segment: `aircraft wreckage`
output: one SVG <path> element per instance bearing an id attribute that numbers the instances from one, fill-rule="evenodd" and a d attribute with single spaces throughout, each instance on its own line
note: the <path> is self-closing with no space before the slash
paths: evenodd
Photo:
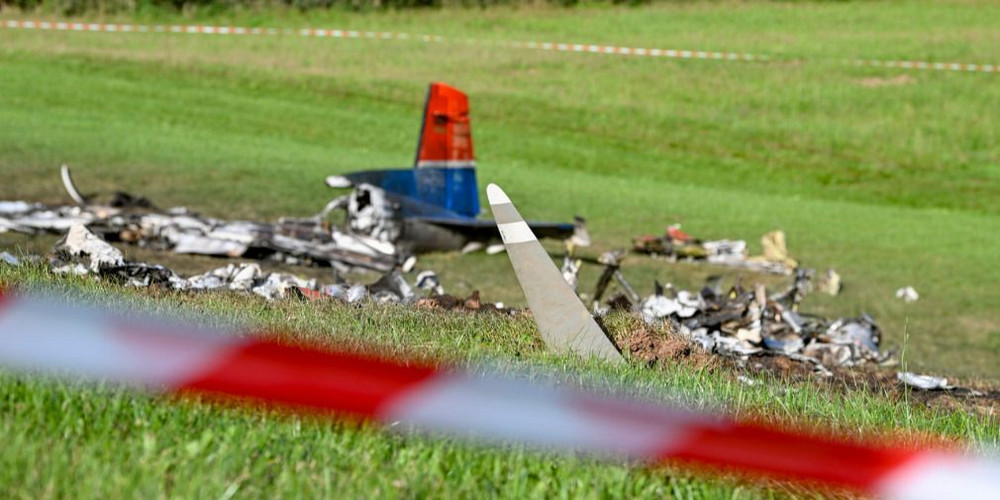
<path id="1" fill-rule="evenodd" d="M 323 212 L 345 207 L 348 214 L 349 227 L 355 232 L 398 243 L 404 250 L 416 253 L 462 249 L 468 245 L 484 244 L 499 241 L 500 235 L 493 220 L 476 218 L 480 212 L 468 98 L 463 92 L 442 83 L 432 83 L 428 91 L 413 168 L 370 170 L 326 177 L 326 184 L 334 188 L 354 187 L 351 193 L 331 202 Z M 582 219 L 577 218 L 575 223 L 526 222 L 538 237 L 564 239 L 573 238 L 575 244 L 584 247 L 590 242 Z"/>
<path id="2" fill-rule="evenodd" d="M 768 294 L 761 284 L 745 290 L 739 282 L 726 292 L 714 281 L 697 293 L 657 285 L 655 293 L 642 301 L 620 273 L 621 255 L 611 251 L 597 260 L 606 267 L 594 295 L 594 311 L 588 311 L 574 291 L 578 266 L 560 272 L 505 193 L 493 184 L 487 190 L 498 229 L 544 344 L 552 352 L 623 363 L 621 348 L 594 319 L 616 309 L 635 312 L 648 324 L 669 324 L 674 332 L 704 350 L 745 363 L 752 357 L 780 356 L 812 368 L 813 373 L 831 377 L 833 369 L 867 363 L 893 365 L 893 352 L 880 349 L 881 331 L 872 317 L 828 319 L 799 312 L 799 302 L 813 287 L 811 270 L 797 269 L 793 284 L 782 293 Z M 232 264 L 186 279 L 161 266 L 125 261 L 121 253 L 79 222 L 72 223 L 47 262 L 54 273 L 84 275 L 139 287 L 155 286 L 184 291 L 224 290 L 253 293 L 271 300 L 295 297 L 302 299 L 333 299 L 356 305 L 368 303 L 397 303 L 422 308 L 517 314 L 517 310 L 479 300 L 478 290 L 466 299 L 446 295 L 433 271 L 420 272 L 411 286 L 398 267 L 391 269 L 370 285 L 344 283 L 322 284 L 286 273 L 264 271 L 254 263 Z M 898 372 L 900 383 L 921 390 L 947 390 L 975 396 L 977 391 L 949 386 L 944 379 Z M 623 290 L 601 305 L 599 300 L 613 276 Z M 19 258 L 0 251 L 0 265 L 20 266 Z M 0 202 L 0 214 L 24 209 L 20 203 Z M 83 221 L 90 220 L 79 211 L 71 213 Z M 131 199 L 130 203 L 144 205 L 142 200 Z M 37 220 L 62 220 L 41 217 Z"/>
<path id="3" fill-rule="evenodd" d="M 74 205 L 54 206 L 18 201 L 0 201 L 0 232 L 65 234 L 51 266 L 54 272 L 93 275 L 138 286 L 161 286 L 182 290 L 224 289 L 249 291 L 270 299 L 290 296 L 309 298 L 333 297 L 353 304 L 370 297 L 378 302 L 427 303 L 432 307 L 482 309 L 477 293 L 466 300 L 445 296 L 433 273 L 422 273 L 412 286 L 400 275 L 413 269 L 416 253 L 466 249 L 503 241 L 545 343 L 551 351 L 621 362 L 621 353 L 574 292 L 581 261 L 572 257 L 573 248 L 590 244 L 585 224 L 578 217 L 575 223 L 525 222 L 503 191 L 491 184 L 487 190 L 495 220 L 481 219 L 467 96 L 456 89 L 437 82 L 428 91 L 413 168 L 362 171 L 326 177 L 330 188 L 352 188 L 351 192 L 328 203 L 318 215 L 302 218 L 282 218 L 273 223 L 218 219 L 201 216 L 183 207 L 160 210 L 147 199 L 118 191 L 107 203 L 98 203 L 79 192 L 66 165 L 61 168 L 62 182 Z M 799 313 L 798 303 L 811 286 L 812 271 L 802 269 L 788 256 L 783 233 L 773 231 L 762 238 L 763 256 L 748 257 L 745 241 L 699 241 L 672 225 L 664 236 L 638 236 L 633 242 L 635 251 L 676 260 L 692 260 L 762 272 L 795 275 L 795 283 L 785 293 L 770 295 L 759 285 L 747 290 L 738 285 L 726 292 L 711 285 L 697 293 L 658 287 L 654 295 L 642 300 L 620 273 L 621 252 L 606 252 L 596 261 L 605 267 L 592 297 L 596 316 L 615 308 L 637 312 L 649 323 L 671 322 L 678 333 L 706 350 L 730 357 L 778 355 L 815 366 L 816 372 L 829 374 L 828 368 L 869 362 L 886 363 L 892 357 L 879 349 L 881 333 L 872 317 L 829 319 Z M 178 253 L 277 260 L 284 263 L 329 265 L 340 271 L 365 268 L 383 275 L 372 285 L 337 283 L 325 285 L 283 273 L 267 273 L 255 264 L 230 265 L 185 279 L 160 266 L 125 262 L 106 241 L 121 242 Z M 538 236 L 564 239 L 568 250 L 561 274 L 537 240 Z M 840 290 L 840 278 L 830 269 L 818 287 L 834 296 Z M 602 306 L 599 300 L 613 280 L 624 290 Z M 330 213 L 344 211 L 344 223 L 338 226 L 328 221 Z M 5 253 L 0 256 L 8 265 L 18 259 Z M 73 258 L 72 248 L 90 248 Z M 422 298 L 413 289 L 427 291 Z"/>
<path id="4" fill-rule="evenodd" d="M 342 271 L 357 268 L 386 272 L 399 266 L 408 271 L 417 253 L 478 248 L 500 241 L 500 235 L 492 220 L 478 218 L 479 206 L 467 95 L 444 84 L 434 83 L 428 92 L 417 150 L 417 159 L 413 168 L 363 171 L 327 177 L 327 184 L 336 188 L 353 187 L 353 191 L 328 203 L 318 215 L 304 218 L 280 218 L 276 223 L 229 220 L 201 216 L 182 206 L 159 211 L 148 199 L 117 191 L 108 203 L 100 204 L 79 192 L 66 165 L 61 168 L 62 183 L 75 205 L 51 206 L 20 201 L 0 201 L 0 232 L 65 234 L 73 224 L 82 224 L 105 240 L 128 243 L 176 253 L 277 260 L 292 264 L 330 265 Z M 574 223 L 528 223 L 539 236 L 573 240 L 578 247 L 590 244 L 584 221 L 578 217 Z M 329 223 L 329 215 L 338 209 L 346 214 L 342 227 Z"/>

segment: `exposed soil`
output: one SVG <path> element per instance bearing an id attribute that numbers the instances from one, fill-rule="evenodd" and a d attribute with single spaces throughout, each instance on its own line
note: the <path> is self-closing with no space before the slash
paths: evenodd
<path id="1" fill-rule="evenodd" d="M 951 390 L 920 390 L 907 387 L 896 378 L 897 369 L 881 367 L 871 364 L 852 367 L 831 368 L 832 376 L 817 373 L 812 365 L 766 351 L 743 361 L 725 357 L 706 351 L 678 334 L 667 324 L 662 327 L 649 327 L 636 316 L 613 329 L 614 339 L 623 352 L 651 367 L 661 364 L 684 363 L 696 368 L 727 368 L 737 376 L 742 375 L 752 380 L 756 376 L 768 374 L 790 382 L 817 384 L 843 392 L 864 391 L 897 401 L 905 401 L 934 410 L 945 412 L 959 411 L 1000 421 L 1000 389 L 980 383 L 970 383 L 949 378 L 949 383 L 957 387 Z"/>
<path id="2" fill-rule="evenodd" d="M 906 73 L 895 77 L 887 78 L 881 78 L 877 77 L 858 79 L 854 81 L 864 87 L 900 86 L 912 84 L 916 82 L 916 79 Z"/>
<path id="3" fill-rule="evenodd" d="M 702 349 L 674 333 L 667 324 L 661 328 L 654 328 L 647 325 L 637 316 L 629 315 L 624 329 L 617 325 L 606 328 L 611 331 L 615 342 L 623 352 L 628 355 L 634 360 L 638 360 L 651 367 L 664 363 L 685 362 L 699 368 L 723 366 L 726 362 L 723 358 Z"/>
<path id="4" fill-rule="evenodd" d="M 505 308 L 498 308 L 494 303 L 481 301 L 479 290 L 475 290 L 465 299 L 451 295 L 445 294 L 417 299 L 415 303 L 415 307 L 424 309 L 454 311 L 477 312 L 482 312 L 509 315 L 516 313 L 517 310 Z"/>

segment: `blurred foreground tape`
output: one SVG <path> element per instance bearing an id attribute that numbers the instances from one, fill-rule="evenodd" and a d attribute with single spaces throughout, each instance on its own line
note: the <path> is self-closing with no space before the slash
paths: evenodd
<path id="1" fill-rule="evenodd" d="M 289 346 L 247 337 L 227 336 L 157 319 L 129 320 L 104 310 L 82 308 L 42 296 L 0 295 L 0 365 L 13 369 L 113 381 L 155 392 L 193 392 L 246 398 L 299 410 L 328 412 L 400 425 L 404 428 L 498 443 L 516 442 L 547 450 L 593 453 L 604 457 L 637 459 L 650 464 L 665 463 L 721 467 L 732 471 L 850 489 L 890 498 L 1000 498 L 1000 464 L 944 451 L 872 446 L 760 426 L 607 395 L 562 389 L 517 379 L 480 377 L 457 371 L 347 353 Z"/>

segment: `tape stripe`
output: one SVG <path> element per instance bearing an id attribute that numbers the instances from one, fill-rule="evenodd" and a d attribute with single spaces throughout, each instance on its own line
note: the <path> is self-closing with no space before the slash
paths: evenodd
<path id="1" fill-rule="evenodd" d="M 796 435 L 780 430 L 756 425 L 737 425 L 697 429 L 689 441 L 666 456 L 693 463 L 723 466 L 739 463 L 739 468 L 767 475 L 807 477 L 829 484 L 837 484 L 863 491 L 874 491 L 885 474 L 912 460 L 919 452 L 905 449 L 876 449 L 849 442 L 836 442 L 824 437 Z"/>
<path id="2" fill-rule="evenodd" d="M 104 378 L 151 387 L 171 386 L 204 370 L 233 346 L 232 341 L 219 336 L 207 337 L 193 333 L 182 335 L 167 334 L 153 326 L 106 319 L 91 312 L 65 308 L 44 302 L 4 299 L 11 302 L 0 310 L 0 363 L 25 370 L 62 371 L 85 377 Z"/>
<path id="3" fill-rule="evenodd" d="M 288 346 L 267 342 L 252 341 L 217 361 L 213 368 L 182 384 L 178 389 L 183 390 L 243 396 L 294 407 L 322 410 L 333 410 L 370 418 L 377 417 L 379 408 L 387 404 L 390 399 L 417 385 L 424 383 L 438 372 L 428 367 L 392 364 L 361 356 Z"/>
<path id="4" fill-rule="evenodd" d="M 500 232 L 502 239 L 505 244 L 514 244 L 532 241 L 537 241 L 537 239 L 526 222 L 522 221 L 498 224 L 498 228 Z"/>
<path id="5" fill-rule="evenodd" d="M 990 495 L 996 495 L 995 489 L 1000 475 L 1000 467 L 996 463 L 974 462 L 958 457 L 927 452 L 916 456 L 907 463 L 896 469 L 887 472 L 874 489 L 889 498 L 899 498 L 933 500 L 948 498 L 986 498 Z"/>
<path id="6" fill-rule="evenodd" d="M 525 221 L 514 206 L 509 198 L 503 190 L 494 184 L 489 184 L 486 189 L 488 201 L 491 207 L 494 221 L 499 225 L 514 223 Z M 504 238 L 502 232 L 500 237 Z"/>
<path id="7" fill-rule="evenodd" d="M 523 222 L 523 219 L 512 203 L 495 204 L 491 204 L 491 210 L 494 221 L 498 224 L 506 224 L 520 221 Z"/>
<path id="8" fill-rule="evenodd" d="M 477 376 L 462 372 L 349 353 L 282 345 L 264 340 L 211 336 L 179 325 L 171 329 L 127 322 L 107 311 L 64 307 L 55 301 L 37 297 L 7 298 L 0 309 L 0 364 L 12 368 L 27 369 L 15 356 L 24 354 L 42 362 L 47 371 L 62 372 L 64 363 L 83 363 L 100 367 L 103 371 L 85 373 L 86 377 L 175 391 L 231 395 L 294 408 L 330 411 L 424 431 L 503 442 L 519 442 L 540 448 L 566 452 L 587 451 L 603 455 L 632 457 L 651 463 L 690 463 L 812 483 L 818 482 L 896 498 L 925 498 L 932 492 L 961 493 L 961 498 L 996 498 L 1000 493 L 1000 465 L 935 450 L 920 451 L 901 447 L 882 447 L 722 419 L 617 397 L 602 396 L 516 379 Z M 163 351 L 147 347 L 177 345 L 178 340 L 216 358 L 207 366 L 194 366 L 175 356 L 175 370 L 150 369 L 163 360 Z M 78 349 L 68 358 L 60 342 L 78 335 L 120 354 L 112 357 L 96 348 Z M 13 351 L 11 339 L 22 338 L 31 331 L 32 339 Z M 971 484 L 954 484 L 965 479 Z"/>
<path id="9" fill-rule="evenodd" d="M 641 459 L 653 457 L 670 449 L 688 433 L 682 428 L 665 425 L 662 420 L 642 418 L 642 413 L 590 411 L 581 398 L 551 388 L 534 386 L 517 381 L 498 379 L 485 379 L 456 374 L 437 378 L 425 386 L 398 399 L 386 410 L 385 417 L 390 421 L 396 421 L 430 431 L 470 435 L 493 441 L 530 443 L 539 448 L 574 450 L 609 456 Z"/>
<path id="10" fill-rule="evenodd" d="M 47 22 L 8 20 L 0 26 L 13 29 L 60 30 L 102 32 L 161 32 L 199 34 L 238 35 L 298 35 L 304 37 L 355 39 L 408 40 L 413 39 L 428 43 L 454 42 L 519 49 L 601 54 L 610 55 L 671 58 L 676 59 L 755 62 L 765 62 L 779 60 L 767 55 L 750 53 L 648 48 L 543 42 L 498 41 L 471 39 L 450 39 L 435 35 L 414 35 L 398 32 L 381 32 L 346 30 L 331 30 L 307 28 L 293 29 L 230 27 L 196 25 L 176 26 L 118 25 L 114 24 Z M 859 59 L 841 60 L 843 64 L 887 68 L 945 71 L 959 71 L 981 73 L 1000 73 L 1000 64 L 977 64 L 950 62 L 935 62 Z M 796 59 L 799 63 L 807 61 Z"/>

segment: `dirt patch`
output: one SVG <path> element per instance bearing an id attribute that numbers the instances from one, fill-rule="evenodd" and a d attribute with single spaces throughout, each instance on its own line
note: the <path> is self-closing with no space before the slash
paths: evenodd
<path id="1" fill-rule="evenodd" d="M 889 78 L 873 77 L 853 80 L 859 85 L 870 88 L 888 86 L 897 86 L 913 84 L 917 81 L 915 78 L 907 74 L 904 74 Z"/>
<path id="2" fill-rule="evenodd" d="M 507 315 L 518 314 L 517 310 L 497 307 L 494 303 L 481 301 L 479 290 L 475 290 L 466 298 L 462 298 L 446 294 L 436 295 L 418 299 L 415 303 L 415 307 L 423 309 L 438 310 L 493 313 Z"/>
<path id="3" fill-rule="evenodd" d="M 721 358 L 701 349 L 677 334 L 668 323 L 658 327 L 649 326 L 636 316 L 628 315 L 628 319 L 615 321 L 610 325 L 604 325 L 612 334 L 613 339 L 619 348 L 634 361 L 638 361 L 651 367 L 661 364 L 682 361 L 699 368 L 714 367 L 720 365 Z M 622 321 L 626 324 L 614 324 Z"/>
<path id="4" fill-rule="evenodd" d="M 980 383 L 949 379 L 956 389 L 927 391 L 911 389 L 897 379 L 895 367 L 881 367 L 872 364 L 831 369 L 832 375 L 825 375 L 815 369 L 813 365 L 766 351 L 743 361 L 714 354 L 678 334 L 667 323 L 660 327 L 651 327 L 632 315 L 621 315 L 630 317 L 606 320 L 607 326 L 619 348 L 633 360 L 654 367 L 658 365 L 684 363 L 696 369 L 719 368 L 730 370 L 736 376 L 753 378 L 767 375 L 791 383 L 811 383 L 843 393 L 862 391 L 896 402 L 908 402 L 918 406 L 945 413 L 962 412 L 1000 422 L 1000 388 Z"/>
<path id="5" fill-rule="evenodd" d="M 907 387 L 897 379 L 897 367 L 880 367 L 876 365 L 865 365 L 832 369 L 833 376 L 821 376 L 811 372 L 808 366 L 782 356 L 751 357 L 743 367 L 737 366 L 737 370 L 745 370 L 750 373 L 768 373 L 776 375 L 783 380 L 816 383 L 844 393 L 855 391 L 863 391 L 888 398 L 893 401 L 908 402 L 936 411 L 949 412 L 959 411 L 1000 421 L 1000 388 L 966 381 L 949 379 L 950 383 L 956 387 L 951 390 L 920 390 Z"/>

